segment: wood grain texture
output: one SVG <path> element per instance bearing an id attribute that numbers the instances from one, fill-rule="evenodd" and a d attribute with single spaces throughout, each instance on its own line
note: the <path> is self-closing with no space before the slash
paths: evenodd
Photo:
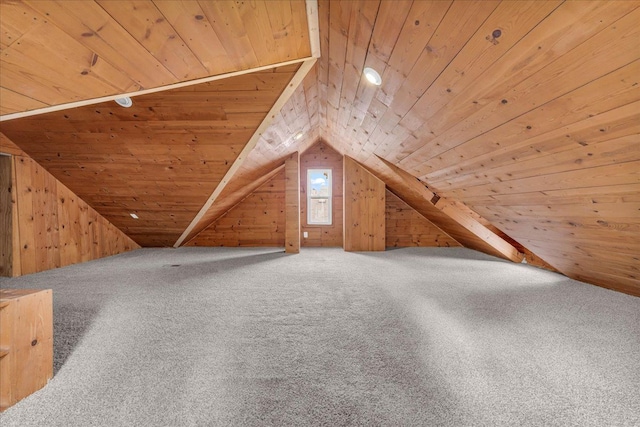
<path id="1" fill-rule="evenodd" d="M 390 191 L 386 189 L 385 204 L 385 241 L 386 247 L 458 247 L 462 245 L 452 238 L 443 231 Z"/>
<path id="2" fill-rule="evenodd" d="M 4 122 L 1 129 L 9 138 L 109 221 L 142 246 L 170 246 L 178 239 L 238 157 L 298 68 L 294 65 L 171 91 L 137 97 L 132 108 L 123 108 L 112 102 Z M 139 220 L 132 219 L 129 213 L 137 213 Z"/>
<path id="3" fill-rule="evenodd" d="M 346 155 L 344 161 L 344 251 L 385 251 L 385 184 L 361 165 Z"/>
<path id="4" fill-rule="evenodd" d="M 53 315 L 52 290 L 0 289 L 0 319 L 3 328 L 0 334 L 0 373 L 2 377 L 0 384 L 0 411 L 4 410 L 31 394 L 45 386 L 53 376 Z"/>
<path id="5" fill-rule="evenodd" d="M 533 254 L 570 277 L 638 294 L 637 259 L 627 257 L 628 248 L 635 250 L 640 216 L 637 211 L 640 103 L 640 1 L 389 1 L 319 0 L 317 10 L 321 57 L 273 121 L 193 231 L 197 233 L 249 194 L 294 151 L 302 153 L 319 139 L 359 162 L 382 179 L 409 204 L 465 246 L 499 255 L 459 222 L 456 216 L 464 205 L 489 222 L 481 222 L 467 211 L 462 213 L 530 258 Z M 0 45 L 3 51 L 0 113 L 43 106 L 41 99 L 77 99 L 89 91 L 106 92 L 163 84 L 187 73 L 211 72 L 213 66 L 241 69 L 274 52 L 286 59 L 289 51 L 306 55 L 306 42 L 297 36 L 305 20 L 295 2 L 272 3 L 150 2 L 125 1 L 108 15 L 98 2 L 89 1 L 76 8 L 64 2 L 1 2 Z M 224 173 L 224 165 L 210 162 L 211 171 L 193 167 L 188 145 L 193 134 L 208 128 L 217 140 L 229 130 L 214 126 L 230 111 L 204 108 L 166 123 L 160 118 L 182 110 L 188 96 L 176 98 L 155 117 L 145 110 L 139 121 L 121 120 L 115 128 L 89 116 L 70 122 L 58 115 L 55 126 L 66 126 L 62 140 L 57 129 L 39 136 L 61 148 L 56 152 L 32 152 L 60 179 L 82 182 L 97 209 L 136 236 L 159 233 L 148 241 L 159 246 L 183 230 L 198 203 L 197 188 L 211 176 Z M 172 138 L 171 145 L 156 148 L 170 157 L 141 170 L 129 155 L 141 156 L 150 131 L 155 139 Z M 184 161 L 185 179 L 178 183 L 152 180 L 157 189 L 128 192 L 121 190 L 147 176 L 171 177 Z M 125 222 L 123 206 L 158 212 L 159 220 L 139 229 Z M 421 181 L 421 192 L 389 173 L 377 156 Z M 369 85 L 361 73 L 366 66 L 375 68 L 384 79 L 380 87 Z M 126 167 L 131 179 L 112 182 L 107 193 L 100 183 Z M 325 233 L 312 228 L 305 244 L 322 244 Z M 156 17 L 128 34 L 121 30 L 130 22 L 142 22 L 140 16 Z M 25 122 L 20 130 L 29 141 L 40 125 Z M 121 133 L 143 133 L 125 144 L 110 135 Z M 184 200 L 158 204 L 159 195 L 180 194 Z M 237 128 L 248 126 L 256 112 L 244 111 Z M 97 147 L 108 145 L 113 150 L 107 157 L 98 149 L 85 150 L 88 140 Z M 218 146 L 215 156 L 226 159 L 238 151 Z M 91 162 L 98 164 L 89 180 L 79 168 Z M 245 98 L 226 98 L 240 110 L 250 102 Z M 175 61 L 176 52 L 184 52 L 189 68 Z M 437 207 L 441 202 L 451 210 L 451 217 Z M 300 129 L 305 136 L 297 142 L 291 138 Z M 125 78 L 116 77 L 113 69 L 124 70 Z M 435 193 L 441 200 L 434 206 L 430 201 Z M 141 62 L 158 65 L 151 72 Z"/>
<path id="6" fill-rule="evenodd" d="M 308 238 L 301 237 L 301 247 L 343 247 L 343 156 L 323 141 L 319 141 L 300 155 L 300 174 L 301 178 L 300 193 L 300 203 L 301 233 L 308 232 Z M 333 185 L 332 192 L 332 225 L 308 225 L 307 220 L 307 174 L 309 168 L 327 168 L 332 170 Z"/>
<path id="7" fill-rule="evenodd" d="M 259 0 L 251 2 L 165 1 L 140 0 L 64 2 L 38 1 L 0 2 L 0 30 L 3 55 L 0 64 L 2 71 L 0 110 L 3 115 L 77 101 L 124 93 L 309 57 L 311 52 L 305 2 L 284 0 L 272 1 Z"/>
<path id="8" fill-rule="evenodd" d="M 10 156 L 0 156 L 0 276 L 12 277 L 13 273 L 13 233 L 13 209 L 12 196 L 13 190 L 12 182 L 13 168 L 12 164 L 14 162 Z"/>
<path id="9" fill-rule="evenodd" d="M 246 197 L 239 203 L 188 242 L 185 246 L 211 246 L 242 247 L 248 246 L 267 247 L 285 247 L 285 230 L 286 226 L 285 209 L 285 193 L 286 181 L 284 168 L 280 168 L 277 174 Z"/>
<path id="10" fill-rule="evenodd" d="M 314 66 L 283 107 L 275 116 L 271 124 L 260 136 L 256 145 L 222 191 L 216 200 L 205 213 L 189 235 L 187 240 L 209 225 L 263 183 L 263 179 L 277 167 L 284 164 L 285 158 L 297 151 L 302 152 L 317 141 L 319 132 L 317 111 L 318 101 L 316 79 L 316 67 Z M 294 138 L 299 131 L 304 135 L 297 142 Z"/>
<path id="11" fill-rule="evenodd" d="M 26 154 L 16 145 L 0 131 L 0 153 L 5 154 L 22 156 Z"/>
<path id="12" fill-rule="evenodd" d="M 138 248 L 138 245 L 114 226 L 40 166 L 33 159 L 26 157 L 11 157 L 15 174 L 12 186 L 15 196 L 12 200 L 16 214 L 12 226 L 14 245 L 12 276 L 28 274 L 113 255 Z"/>
<path id="13" fill-rule="evenodd" d="M 299 153 L 295 152 L 285 162 L 285 252 L 290 253 L 299 253 L 300 248 L 300 170 Z"/>
<path id="14" fill-rule="evenodd" d="M 175 247 L 179 246 L 192 234 L 194 229 L 199 229 L 199 225 L 207 215 L 210 208 L 219 197 L 259 142 L 262 135 L 269 127 L 275 118 L 276 114 L 288 101 L 316 63 L 316 59 L 314 58 L 304 61 L 301 65 L 296 64 L 296 72 L 271 105 L 264 118 L 255 130 L 234 161 L 226 171 L 218 184 L 194 217 L 173 245 Z"/>
<path id="15" fill-rule="evenodd" d="M 329 52 L 343 52 L 343 56 L 329 55 L 320 59 L 318 84 L 321 137 L 380 176 L 385 175 L 374 156 L 378 156 L 428 185 L 431 192 L 450 202 L 460 202 L 489 221 L 484 227 L 501 231 L 534 262 L 588 282 L 636 294 L 640 293 L 637 259 L 626 257 L 625 248 L 637 249 L 632 231 L 640 226 L 638 210 L 633 201 L 640 189 L 637 173 L 640 156 L 640 84 L 638 77 L 640 70 L 640 32 L 636 23 L 640 18 L 640 1 L 550 2 L 451 2 L 444 11 L 437 10 L 437 2 L 381 2 L 369 34 L 362 34 L 364 25 L 351 26 L 356 18 L 367 14 L 366 9 L 353 2 L 319 1 L 319 13 L 330 25 L 320 24 L 320 35 Z M 456 234 L 457 225 L 412 197 L 409 188 L 398 183 L 397 188 L 423 213 L 466 246 L 482 250 L 480 240 L 464 240 L 465 233 Z M 384 78 L 381 87 L 363 86 L 361 65 L 343 60 L 345 52 L 356 51 L 369 36 L 365 66 L 374 66 Z M 355 91 L 353 102 L 338 103 L 341 98 L 349 99 Z M 612 205 L 599 207 L 608 200 Z"/>
<path id="16" fill-rule="evenodd" d="M 468 212 L 441 198 L 426 187 L 424 183 L 418 180 L 407 172 L 380 158 L 375 163 L 370 160 L 368 166 L 373 173 L 385 182 L 390 189 L 416 210 L 464 246 L 519 263 L 522 259 L 522 254 L 512 245 L 500 237 Z"/>

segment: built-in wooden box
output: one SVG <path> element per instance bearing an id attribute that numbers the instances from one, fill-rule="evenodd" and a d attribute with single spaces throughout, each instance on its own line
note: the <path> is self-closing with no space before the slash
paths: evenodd
<path id="1" fill-rule="evenodd" d="M 22 290 L 0 289 L 0 412 L 27 396 L 43 387 L 53 375 L 53 347 L 52 290 Z"/>

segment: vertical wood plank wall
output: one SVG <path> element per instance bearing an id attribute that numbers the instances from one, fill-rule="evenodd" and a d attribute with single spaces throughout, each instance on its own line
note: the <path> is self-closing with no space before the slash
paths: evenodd
<path id="1" fill-rule="evenodd" d="M 350 157 L 344 156 L 344 251 L 385 251 L 385 184 Z"/>
<path id="2" fill-rule="evenodd" d="M 385 225 L 386 247 L 458 247 L 462 245 L 443 231 L 390 191 L 386 189 L 385 210 Z"/>
<path id="3" fill-rule="evenodd" d="M 295 152 L 285 162 L 285 252 L 290 253 L 299 253 L 300 249 L 300 182 L 299 159 L 299 153 Z"/>
<path id="4" fill-rule="evenodd" d="M 301 237 L 301 247 L 342 247 L 343 243 L 343 160 L 341 155 L 324 142 L 321 141 L 311 147 L 300 156 L 300 205 L 301 233 L 308 232 L 308 238 Z M 326 225 L 320 226 L 307 224 L 307 171 L 311 168 L 328 168 L 332 169 L 333 186 L 332 191 L 332 225 Z"/>
<path id="5" fill-rule="evenodd" d="M 270 180 L 265 183 L 188 242 L 184 246 L 215 246 L 238 247 L 285 247 L 285 170 L 281 170 Z"/>
<path id="6" fill-rule="evenodd" d="M 99 214 L 28 156 L 12 156 L 11 160 L 12 172 L 12 213 L 13 249 L 11 271 L 2 271 L 5 275 L 16 276 L 38 272 L 108 256 L 139 248 L 137 244 Z"/>
<path id="7" fill-rule="evenodd" d="M 12 226 L 12 205 L 11 198 L 12 194 L 11 190 L 12 160 L 11 156 L 0 156 L 0 276 L 11 276 L 12 272 L 13 257 Z"/>

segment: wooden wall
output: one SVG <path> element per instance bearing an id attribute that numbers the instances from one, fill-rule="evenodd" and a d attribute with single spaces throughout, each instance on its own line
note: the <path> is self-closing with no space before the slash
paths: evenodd
<path id="1" fill-rule="evenodd" d="M 11 192 L 13 245 L 12 262 L 10 272 L 5 264 L 3 275 L 16 276 L 38 272 L 112 255 L 139 248 L 137 244 L 104 218 L 39 165 L 31 158 L 24 156 L 12 156 L 10 161 L 12 180 Z M 3 159 L 2 166 L 6 167 L 7 161 Z"/>
<path id="2" fill-rule="evenodd" d="M 252 193 L 188 242 L 185 246 L 215 246 L 238 247 L 284 247 L 285 243 L 285 173 L 284 168 L 271 179 L 259 187 Z"/>
<path id="3" fill-rule="evenodd" d="M 300 181 L 299 154 L 297 151 L 289 157 L 285 162 L 285 251 L 288 253 L 299 253 L 300 249 Z"/>
<path id="4" fill-rule="evenodd" d="M 385 184 L 350 157 L 344 156 L 344 251 L 385 251 Z"/>
<path id="5" fill-rule="evenodd" d="M 390 191 L 387 189 L 385 201 L 385 225 L 386 247 L 454 247 L 461 246 L 458 242 L 443 231 Z"/>
<path id="6" fill-rule="evenodd" d="M 320 141 L 300 155 L 300 174 L 301 188 L 300 192 L 301 220 L 301 233 L 308 232 L 309 237 L 301 239 L 301 247 L 342 247 L 343 243 L 343 159 L 341 154 L 337 152 L 324 141 Z M 332 200 L 332 215 L 333 221 L 332 225 L 307 225 L 307 194 L 306 190 L 307 184 L 307 172 L 309 168 L 332 168 L 333 187 Z"/>
<path id="7" fill-rule="evenodd" d="M 12 214 L 13 212 L 11 200 L 12 190 L 11 178 L 12 174 L 12 157 L 8 156 L 0 156 L 0 276 L 12 276 L 13 254 L 13 245 Z"/>

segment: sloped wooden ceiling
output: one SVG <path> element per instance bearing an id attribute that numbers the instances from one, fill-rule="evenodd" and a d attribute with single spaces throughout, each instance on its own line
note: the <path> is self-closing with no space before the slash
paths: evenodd
<path id="1" fill-rule="evenodd" d="M 640 295 L 640 63 L 640 1 L 563 2 L 559 1 L 392 1 L 319 1 L 321 56 L 318 66 L 320 135 L 338 149 L 374 170 L 379 169 L 378 156 L 418 178 L 439 196 L 460 200 L 565 274 L 593 283 Z M 369 84 L 362 75 L 363 67 L 373 67 L 383 76 L 380 88 Z"/>
<path id="2" fill-rule="evenodd" d="M 640 198 L 640 48 L 640 2 L 635 0 L 574 2 L 568 1 L 434 1 L 318 0 L 321 56 L 316 69 L 305 81 L 195 228 L 200 228 L 229 209 L 253 189 L 292 152 L 303 151 L 319 138 L 381 176 L 386 163 L 407 172 L 443 200 L 461 201 L 568 276 L 640 295 Z M 239 33 L 243 42 L 236 49 L 259 43 L 256 33 L 275 43 L 292 32 L 279 32 L 272 25 L 271 8 L 284 3 L 266 3 L 270 26 L 251 25 L 237 33 L 235 25 L 242 5 L 264 4 L 259 2 L 214 2 L 236 9 L 215 15 L 227 18 L 228 29 L 216 28 L 205 8 L 212 2 L 176 2 L 181 10 L 198 7 L 204 12 L 181 14 L 188 24 L 178 24 L 163 11 L 166 22 L 197 55 L 193 45 L 205 46 L 213 29 L 219 40 L 234 41 Z M 65 32 L 56 21 L 44 23 L 41 2 L 3 2 L 2 6 L 38 8 L 39 18 L 2 14 L 2 53 L 18 51 L 18 41 L 7 42 L 8 26 L 28 43 L 14 61 L 42 80 L 33 87 L 34 93 L 52 91 L 61 74 L 58 70 L 39 71 L 45 56 L 34 56 L 31 49 L 43 43 L 43 24 Z M 114 15 L 104 28 L 94 22 L 73 37 L 72 44 L 47 55 L 66 62 L 69 52 L 92 52 L 105 45 L 101 40 L 124 20 Z M 101 74 L 97 66 L 110 64 L 100 52 L 95 66 L 82 73 L 95 56 L 87 56 L 73 70 L 83 78 L 68 89 L 84 93 L 89 79 Z M 364 66 L 376 69 L 382 76 L 382 85 L 376 88 L 362 76 Z M 142 46 L 165 69 L 150 43 L 139 35 L 123 43 Z M 127 76 L 112 93 L 120 93 L 139 81 Z M 21 98 L 7 98 L 4 82 L 1 97 L 15 107 Z M 163 79 L 166 72 L 143 68 L 155 79 Z M 77 9 L 66 11 L 75 23 L 83 13 Z M 166 208 L 181 216 L 182 203 Z M 298 141 L 291 138 L 299 128 L 306 134 Z M 152 4 L 158 11 L 170 4 L 161 1 Z M 105 11 L 113 5 L 90 2 Z M 55 2 L 57 12 L 71 3 Z M 256 49 L 253 54 L 258 61 L 265 55 Z M 307 19 L 291 13 L 291 21 Z M 301 26 L 292 23 L 287 28 L 292 31 Z M 291 11 L 299 4 L 293 0 L 289 7 Z M 184 184 L 195 189 L 197 181 Z"/>
<path id="3" fill-rule="evenodd" d="M 194 227 L 184 238 L 182 242 L 187 242 L 249 194 L 265 182 L 273 170 L 284 164 L 285 159 L 291 154 L 297 151 L 301 153 L 315 143 L 319 137 L 318 114 L 317 72 L 314 66 L 283 107 L 275 116 L 271 125 L 260 137 L 255 147 L 251 152 L 219 196 Z"/>
<path id="4" fill-rule="evenodd" d="M 0 114 L 4 115 L 106 96 L 140 91 L 186 81 L 308 57 L 311 53 L 305 3 L 297 0 L 203 1 L 100 0 L 66 1 L 36 0 L 32 1 L 4 0 L 0 3 L 0 70 Z"/>
<path id="5" fill-rule="evenodd" d="M 195 216 L 241 152 L 297 70 L 299 63 L 289 66 L 244 75 L 188 87 L 136 97 L 131 108 L 122 108 L 112 101 L 94 105 L 3 122 L 1 131 L 58 179 L 109 220 L 142 246 L 172 246 Z M 140 219 L 133 219 L 129 213 L 135 213 Z"/>

